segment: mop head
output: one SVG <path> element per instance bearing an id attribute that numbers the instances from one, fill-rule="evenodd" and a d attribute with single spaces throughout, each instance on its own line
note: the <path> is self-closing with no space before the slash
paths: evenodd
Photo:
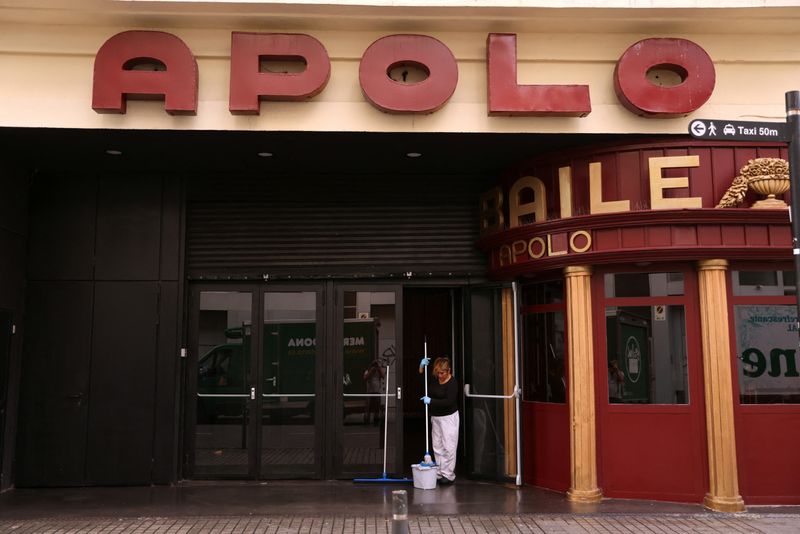
<path id="1" fill-rule="evenodd" d="M 422 467 L 431 467 L 436 466 L 436 462 L 432 461 L 432 459 L 430 454 L 425 454 L 424 457 L 423 461 L 418 464 Z"/>

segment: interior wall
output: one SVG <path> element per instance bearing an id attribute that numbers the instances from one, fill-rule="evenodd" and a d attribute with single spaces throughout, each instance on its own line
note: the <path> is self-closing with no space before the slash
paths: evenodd
<path id="1" fill-rule="evenodd" d="M 178 356 L 181 188 L 179 179 L 147 173 L 97 173 L 38 173 L 31 187 L 31 223 L 28 270 L 29 290 L 20 400 L 16 486 L 64 486 L 168 483 L 176 478 L 175 439 L 176 419 L 175 386 Z"/>
<path id="2" fill-rule="evenodd" d="M 17 325 L 17 333 L 11 337 L 6 359 L 0 358 L 0 491 L 11 487 L 13 474 L 14 438 L 16 433 L 19 377 L 19 355 L 21 347 L 21 318 L 23 314 L 25 287 L 25 253 L 28 230 L 28 173 L 23 170 L 7 165 L 0 166 L 0 310 L 9 311 L 13 324 Z"/>

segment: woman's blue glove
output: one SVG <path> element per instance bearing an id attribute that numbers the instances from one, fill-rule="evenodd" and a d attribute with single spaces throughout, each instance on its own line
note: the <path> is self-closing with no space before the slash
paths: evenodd
<path id="1" fill-rule="evenodd" d="M 424 404 L 428 405 L 431 401 L 431 398 L 427 396 L 423 396 L 420 400 L 422 400 Z"/>
<path id="2" fill-rule="evenodd" d="M 420 362 L 420 367 L 427 367 L 430 362 L 430 358 L 426 357 L 423 357 Z"/>

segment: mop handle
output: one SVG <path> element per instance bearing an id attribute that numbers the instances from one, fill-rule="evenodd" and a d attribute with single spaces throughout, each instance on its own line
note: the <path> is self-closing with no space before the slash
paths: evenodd
<path id="1" fill-rule="evenodd" d="M 385 379 L 386 383 L 385 394 L 385 405 L 384 428 L 384 443 L 383 450 L 384 448 L 383 463 L 383 479 L 387 478 L 387 472 L 386 468 L 387 464 L 387 452 L 388 422 L 389 377 L 390 372 L 390 368 L 387 363 L 386 370 L 386 375 Z"/>
<path id="2" fill-rule="evenodd" d="M 430 448 L 429 445 L 429 414 L 428 416 L 429 405 L 425 403 L 425 416 L 426 448 L 425 454 L 429 455 Z M 427 365 L 424 370 L 424 377 L 425 397 L 428 397 L 428 376 Z M 425 339 L 424 344 L 424 356 L 427 360 L 427 342 Z"/>

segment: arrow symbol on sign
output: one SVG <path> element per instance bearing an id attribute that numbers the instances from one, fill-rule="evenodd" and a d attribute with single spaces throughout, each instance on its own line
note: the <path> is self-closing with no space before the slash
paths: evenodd
<path id="1" fill-rule="evenodd" d="M 706 132 L 706 126 L 702 121 L 696 120 L 691 123 L 690 128 L 691 133 L 696 136 L 703 136 Z"/>

